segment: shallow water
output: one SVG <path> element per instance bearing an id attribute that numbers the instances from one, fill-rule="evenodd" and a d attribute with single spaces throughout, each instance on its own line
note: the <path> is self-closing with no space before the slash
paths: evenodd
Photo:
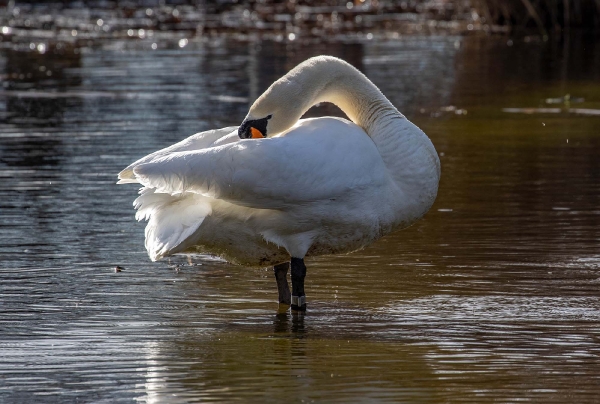
<path id="1" fill-rule="evenodd" d="M 224 41 L 151 49 L 151 42 L 112 42 L 91 48 L 51 47 L 43 53 L 2 48 L 0 54 L 0 273 L 0 402 L 183 402 L 240 400 L 247 402 L 595 402 L 600 392 L 600 255 L 598 248 L 600 236 L 600 115 L 567 112 L 572 108 L 600 111 L 600 42 L 576 36 L 568 43 L 515 40 L 508 47 L 506 38 L 450 37 L 409 37 L 390 42 L 373 41 L 360 44 L 241 43 Z M 277 313 L 275 282 L 269 269 L 246 269 L 205 257 L 150 263 L 144 248 L 143 224 L 133 220 L 136 186 L 115 186 L 116 174 L 131 161 L 198 131 L 240 123 L 251 101 L 273 81 L 306 57 L 322 52 L 342 57 L 363 70 L 404 113 L 427 132 L 441 155 L 443 175 L 438 198 L 429 215 L 409 229 L 389 236 L 357 254 L 309 259 L 307 283 L 309 310 L 305 317 Z M 309 114 L 339 114 L 335 106 L 320 106 Z M 559 107 L 558 113 L 521 110 Z"/>

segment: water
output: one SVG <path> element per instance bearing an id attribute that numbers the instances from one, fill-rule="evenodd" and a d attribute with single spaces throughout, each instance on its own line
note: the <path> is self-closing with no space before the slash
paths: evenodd
<path id="1" fill-rule="evenodd" d="M 170 402 L 226 401 L 263 402 L 595 402 L 600 392 L 600 253 L 599 116 L 566 111 L 570 108 L 600 110 L 600 46 L 597 41 L 574 36 L 570 42 L 507 39 L 470 37 L 409 37 L 390 42 L 291 44 L 273 42 L 243 43 L 231 41 L 152 47 L 150 41 L 118 41 L 86 47 L 48 45 L 44 53 L 5 46 L 0 49 L 0 275 L 0 402 Z M 270 269 L 246 269 L 205 257 L 150 263 L 144 248 L 143 224 L 133 220 L 136 186 L 115 186 L 116 173 L 135 159 L 198 131 L 240 123 L 250 102 L 274 80 L 305 58 L 322 52 L 342 57 L 363 70 L 403 112 L 427 132 L 441 155 L 443 175 L 438 198 L 429 215 L 408 230 L 390 235 L 357 254 L 309 259 L 307 283 L 309 310 L 305 317 L 277 313 L 275 282 Z M 560 108 L 559 112 L 522 114 L 522 108 Z M 323 105 L 309 114 L 340 114 L 335 107 Z M 545 101 L 566 96 L 558 104 Z"/>

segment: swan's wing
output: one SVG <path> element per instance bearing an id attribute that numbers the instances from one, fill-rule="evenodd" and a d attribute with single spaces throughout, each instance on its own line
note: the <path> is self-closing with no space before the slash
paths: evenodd
<path id="1" fill-rule="evenodd" d="M 138 183 L 133 173 L 133 168 L 141 164 L 146 163 L 175 152 L 198 150 L 219 145 L 230 143 L 239 140 L 237 133 L 237 127 L 226 127 L 226 128 L 211 130 L 195 134 L 173 145 L 150 154 L 132 163 L 118 174 L 119 179 L 118 184 L 129 183 Z"/>
<path id="2" fill-rule="evenodd" d="M 374 144 L 361 128 L 347 121 L 330 118 L 322 118 L 302 122 L 283 137 L 267 139 L 251 139 L 216 147 L 193 151 L 176 152 L 136 166 L 133 170 L 136 179 L 145 186 L 155 188 L 160 192 L 176 195 L 187 191 L 254 208 L 282 208 L 340 197 L 347 191 L 379 186 L 387 178 L 385 166 Z"/>
<path id="3" fill-rule="evenodd" d="M 211 206 L 206 197 L 197 194 L 173 195 L 162 193 L 157 193 L 151 188 L 144 187 L 140 191 L 140 196 L 134 201 L 134 205 L 137 210 L 136 217 L 137 221 L 148 220 L 145 232 L 145 245 L 152 262 L 160 259 L 182 243 L 198 229 L 204 220 L 212 211 Z"/>

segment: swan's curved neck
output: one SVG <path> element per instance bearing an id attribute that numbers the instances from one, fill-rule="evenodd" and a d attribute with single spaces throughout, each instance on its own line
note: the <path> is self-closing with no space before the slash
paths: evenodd
<path id="1" fill-rule="evenodd" d="M 330 102 L 336 105 L 356 124 L 364 129 L 371 136 L 378 132 L 374 129 L 382 123 L 391 119 L 404 119 L 404 117 L 369 79 L 351 65 L 341 60 L 330 57 L 320 57 L 307 61 L 313 66 L 298 66 L 303 68 L 291 71 L 285 78 L 289 82 L 298 84 L 302 89 L 304 101 L 301 106 L 302 114 L 315 104 L 322 102 Z"/>
<path id="2" fill-rule="evenodd" d="M 374 142 L 387 168 L 390 175 L 400 192 L 411 196 L 400 200 L 409 200 L 416 204 L 415 212 L 423 214 L 435 200 L 440 173 L 440 165 L 438 156 L 430 140 L 423 132 L 404 117 L 368 78 L 351 65 L 337 58 L 326 56 L 318 56 L 303 62 L 273 84 L 252 106 L 247 118 L 258 119 L 272 114 L 268 127 L 272 134 L 281 133 L 291 128 L 306 111 L 314 105 L 321 102 L 330 102 L 336 105 L 356 124 L 364 129 Z"/>
<path id="3" fill-rule="evenodd" d="M 300 65 L 283 78 L 286 87 L 294 87 L 301 97 L 297 97 L 302 105 L 296 105 L 303 113 L 318 102 L 331 102 L 338 106 L 354 123 L 363 128 L 376 145 L 392 179 L 400 191 L 412 197 L 404 199 L 415 202 L 414 216 L 419 217 L 427 211 L 435 199 L 440 173 L 439 159 L 432 143 L 422 131 L 403 116 L 368 78 L 348 63 L 332 57 L 320 57 L 311 59 Z"/>

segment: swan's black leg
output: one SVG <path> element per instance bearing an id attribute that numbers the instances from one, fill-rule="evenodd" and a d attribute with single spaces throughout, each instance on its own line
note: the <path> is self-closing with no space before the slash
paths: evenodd
<path id="1" fill-rule="evenodd" d="M 291 257 L 291 268 L 292 290 L 291 306 L 292 310 L 301 311 L 306 311 L 306 299 L 304 289 L 304 281 L 306 274 L 306 267 L 302 258 L 295 258 Z"/>
<path id="2" fill-rule="evenodd" d="M 280 264 L 274 266 L 274 272 L 277 283 L 279 298 L 279 303 L 290 305 L 291 303 L 291 295 L 287 280 L 287 275 L 290 264 L 288 262 Z"/>

